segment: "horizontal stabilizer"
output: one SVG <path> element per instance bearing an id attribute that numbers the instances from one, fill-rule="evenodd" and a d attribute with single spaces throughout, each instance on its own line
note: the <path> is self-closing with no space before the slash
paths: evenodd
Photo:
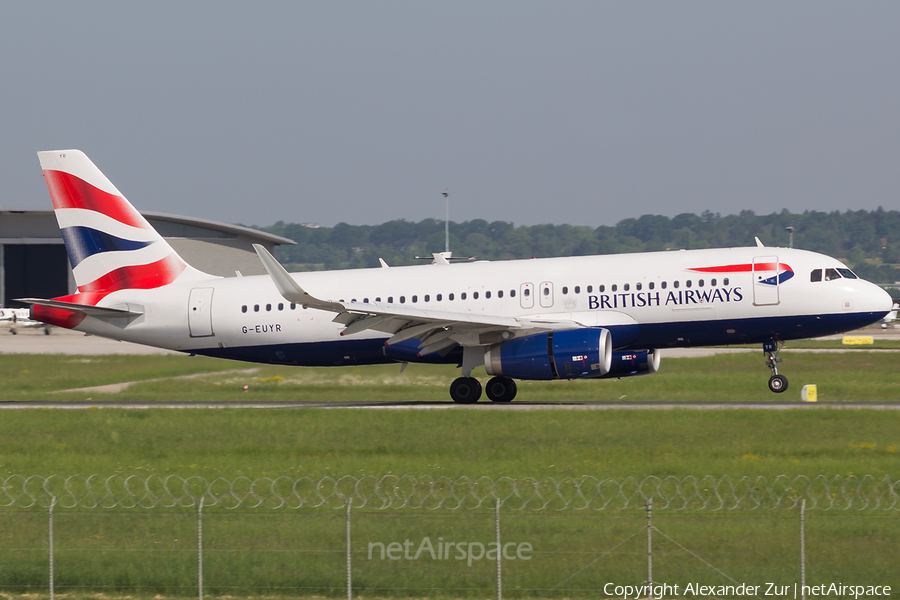
<path id="1" fill-rule="evenodd" d="M 73 311 L 82 313 L 89 316 L 101 319 L 132 317 L 137 317 L 143 314 L 143 310 L 136 310 L 133 308 L 119 308 L 103 307 L 43 299 L 23 298 L 15 301 L 29 304 Z"/>

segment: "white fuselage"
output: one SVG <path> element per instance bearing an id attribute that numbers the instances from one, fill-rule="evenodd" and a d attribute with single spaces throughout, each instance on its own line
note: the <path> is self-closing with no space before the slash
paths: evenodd
<path id="1" fill-rule="evenodd" d="M 428 265 L 293 274 L 294 278 L 313 296 L 324 300 L 398 306 L 473 315 L 541 319 L 567 319 L 585 326 L 610 328 L 615 348 L 658 348 L 783 340 L 812 337 L 858 328 L 881 319 L 892 307 L 889 294 L 865 280 L 844 278 L 811 282 L 810 274 L 817 269 L 847 269 L 838 261 L 825 255 L 794 249 L 753 247 L 544 259 Z M 140 305 L 144 314 L 124 327 L 87 316 L 75 329 L 96 334 L 170 349 L 254 361 L 304 365 L 362 364 L 388 361 L 382 347 L 391 334 L 369 330 L 342 337 L 344 325 L 334 322 L 335 313 L 294 306 L 281 296 L 268 275 L 177 282 L 154 290 L 126 289 L 107 295 L 99 306 Z"/>

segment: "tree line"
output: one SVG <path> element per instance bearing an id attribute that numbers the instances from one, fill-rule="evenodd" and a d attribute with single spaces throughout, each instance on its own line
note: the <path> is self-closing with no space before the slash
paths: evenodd
<path id="1" fill-rule="evenodd" d="M 480 260 L 494 260 L 743 246 L 754 246 L 756 236 L 767 246 L 789 246 L 789 233 L 786 228 L 793 227 L 793 247 L 820 252 L 843 260 L 863 278 L 880 283 L 900 282 L 900 211 L 873 210 L 792 213 L 785 210 L 767 215 L 758 215 L 749 210 L 726 216 L 706 210 L 701 214 L 685 213 L 672 217 L 649 215 L 622 220 L 613 226 L 544 225 L 524 226 L 502 221 L 488 222 L 480 219 L 450 224 L 450 247 L 456 257 L 475 257 Z M 398 219 L 378 225 L 352 225 L 340 223 L 333 227 L 317 227 L 280 221 L 270 226 L 257 228 L 297 241 L 296 246 L 279 246 L 276 256 L 292 271 L 378 267 L 380 257 L 392 266 L 420 264 L 416 257 L 428 257 L 444 249 L 444 222 L 434 219 L 426 219 L 417 223 Z"/>

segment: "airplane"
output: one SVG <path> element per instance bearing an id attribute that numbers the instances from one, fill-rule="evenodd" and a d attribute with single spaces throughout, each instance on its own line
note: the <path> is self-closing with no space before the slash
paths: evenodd
<path id="1" fill-rule="evenodd" d="M 809 251 L 762 246 L 731 248 L 451 264 L 440 252 L 432 264 L 350 270 L 289 274 L 263 246 L 254 246 L 268 275 L 223 278 L 204 273 L 187 264 L 80 150 L 38 152 L 77 286 L 77 293 L 52 299 L 25 298 L 36 321 L 110 338 L 211 357 L 282 365 L 329 366 L 400 363 L 449 363 L 462 368 L 450 387 L 451 400 L 465 405 L 479 400 L 483 389 L 472 370 L 482 366 L 491 378 L 484 389 L 491 402 L 510 402 L 517 394 L 516 380 L 590 379 L 617 378 L 657 373 L 665 348 L 761 343 L 769 371 L 768 389 L 779 394 L 788 388 L 788 379 L 778 371 L 778 353 L 785 341 L 835 334 L 879 322 L 892 308 L 891 296 L 833 258 Z"/>
<path id="2" fill-rule="evenodd" d="M 45 334 L 50 335 L 50 326 L 41 322 L 35 321 L 30 318 L 30 309 L 20 308 L 0 308 L 0 327 L 8 327 L 13 335 L 17 335 L 17 328 L 43 327 Z"/>

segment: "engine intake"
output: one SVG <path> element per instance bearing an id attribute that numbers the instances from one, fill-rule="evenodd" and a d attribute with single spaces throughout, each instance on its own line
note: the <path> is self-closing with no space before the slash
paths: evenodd
<path id="1" fill-rule="evenodd" d="M 611 370 L 613 357 L 612 340 L 609 330 L 601 328 L 582 328 L 576 329 L 543 333 L 507 341 L 491 347 L 485 354 L 485 367 L 488 375 L 528 380 L 573 379 L 604 376 Z"/>

